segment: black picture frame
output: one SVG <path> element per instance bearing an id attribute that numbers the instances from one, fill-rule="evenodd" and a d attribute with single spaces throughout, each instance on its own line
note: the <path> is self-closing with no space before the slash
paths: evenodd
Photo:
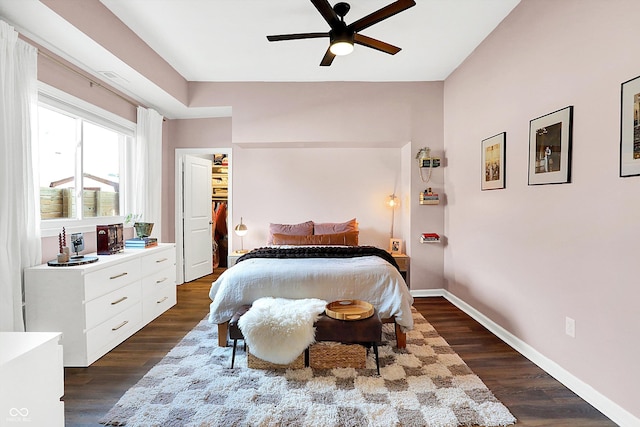
<path id="1" fill-rule="evenodd" d="M 636 176 L 640 175 L 640 75 L 621 84 L 621 100 L 620 123 L 620 177 Z"/>
<path id="2" fill-rule="evenodd" d="M 481 182 L 481 189 L 484 190 L 506 189 L 506 159 L 505 155 L 506 151 L 506 131 L 485 139 L 481 142 L 481 167 L 482 171 Z"/>
<path id="3" fill-rule="evenodd" d="M 571 174 L 573 106 L 568 106 L 561 109 L 537 118 L 530 121 L 529 140 L 529 154 L 528 185 L 561 184 L 571 182 Z"/>

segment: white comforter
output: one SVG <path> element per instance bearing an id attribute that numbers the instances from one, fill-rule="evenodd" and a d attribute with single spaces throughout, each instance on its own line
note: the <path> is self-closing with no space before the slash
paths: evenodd
<path id="1" fill-rule="evenodd" d="M 316 298 L 328 301 L 343 299 L 357 299 L 370 302 L 378 311 L 381 318 L 389 318 L 395 315 L 395 321 L 405 332 L 413 328 L 413 321 L 411 310 L 413 299 L 402 277 L 395 267 L 377 256 L 366 256 L 350 258 L 317 258 L 289 259 L 255 258 L 245 260 L 226 270 L 212 285 L 210 292 L 211 303 L 209 320 L 213 323 L 224 323 L 230 319 L 239 306 L 251 303 L 261 297 L 277 297 L 293 299 Z"/>

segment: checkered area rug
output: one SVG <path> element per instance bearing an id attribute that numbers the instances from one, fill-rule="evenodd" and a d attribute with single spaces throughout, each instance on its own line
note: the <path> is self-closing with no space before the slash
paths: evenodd
<path id="1" fill-rule="evenodd" d="M 247 368 L 246 355 L 239 344 L 234 369 L 230 369 L 231 348 L 217 347 L 217 327 L 204 320 L 193 330 L 134 386 L 128 391 L 100 422 L 106 425 L 149 426 L 381 426 L 409 426 L 432 427 L 465 426 L 506 426 L 517 422 L 513 416 L 425 319 L 413 308 L 415 328 L 407 334 L 407 349 L 396 349 L 392 323 L 383 326 L 383 341 L 380 351 L 381 376 L 376 375 L 374 352 L 369 352 L 365 369 L 341 368 L 330 369 L 260 370 Z"/>

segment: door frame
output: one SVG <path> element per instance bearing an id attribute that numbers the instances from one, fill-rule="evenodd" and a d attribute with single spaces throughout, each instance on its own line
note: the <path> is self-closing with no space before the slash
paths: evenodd
<path id="1" fill-rule="evenodd" d="M 223 148 L 197 148 L 175 149 L 175 233 L 176 255 L 176 283 L 179 285 L 184 283 L 184 240 L 183 235 L 184 231 L 183 222 L 183 207 L 184 195 L 183 186 L 184 178 L 183 174 L 184 170 L 184 159 L 185 155 L 190 155 L 194 156 L 203 155 L 211 155 L 213 160 L 213 154 L 225 154 L 229 157 L 228 176 L 228 194 L 227 217 L 232 219 L 232 166 L 233 162 L 232 149 L 227 147 Z"/>

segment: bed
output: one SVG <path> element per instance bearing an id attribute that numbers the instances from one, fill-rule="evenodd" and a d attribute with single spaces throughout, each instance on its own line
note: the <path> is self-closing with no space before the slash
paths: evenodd
<path id="1" fill-rule="evenodd" d="M 398 348 L 406 347 L 406 332 L 414 327 L 411 309 L 413 299 L 393 257 L 384 250 L 370 246 L 359 246 L 353 236 L 354 230 L 342 231 L 333 227 L 335 233 L 315 234 L 306 234 L 295 237 L 274 233 L 269 237 L 272 246 L 256 249 L 240 257 L 235 265 L 223 272 L 212 285 L 210 292 L 211 301 L 209 321 L 218 325 L 219 346 L 227 346 L 227 323 L 240 306 L 251 303 L 259 298 L 268 296 L 294 299 L 303 298 L 317 298 L 329 301 L 344 299 L 358 299 L 367 301 L 374 305 L 385 322 L 395 322 Z"/>

